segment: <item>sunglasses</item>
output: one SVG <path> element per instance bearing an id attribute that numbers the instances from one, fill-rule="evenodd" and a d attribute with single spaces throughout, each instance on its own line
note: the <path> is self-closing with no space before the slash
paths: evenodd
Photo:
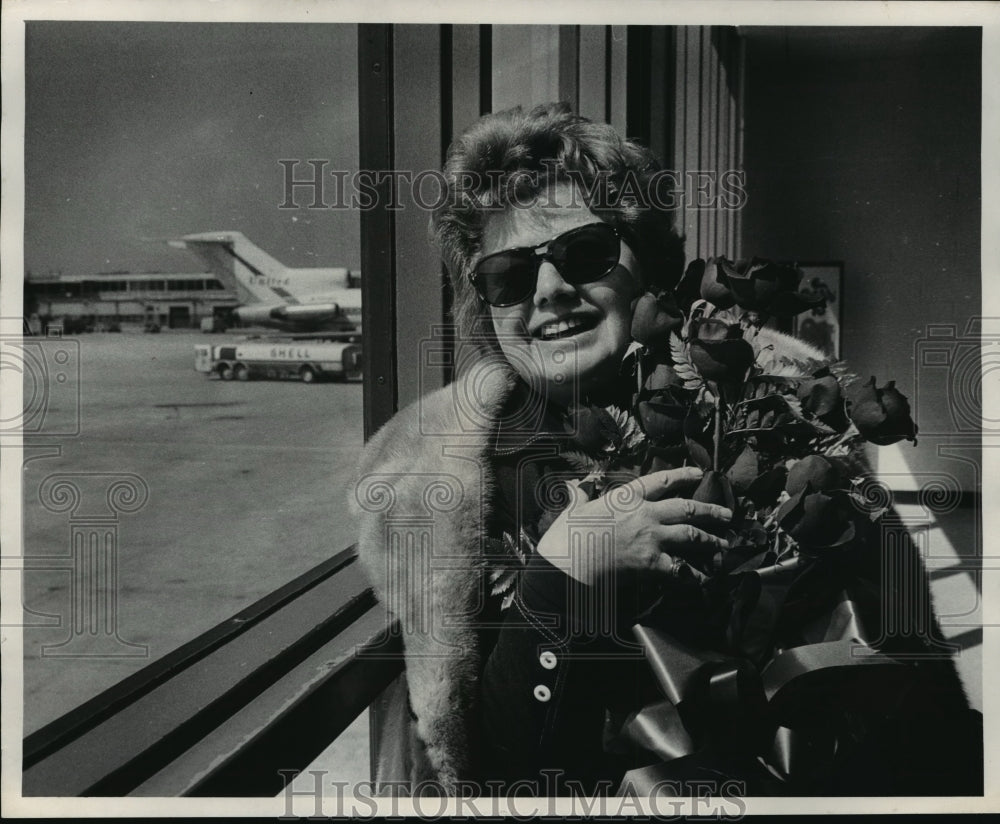
<path id="1" fill-rule="evenodd" d="M 543 260 L 553 264 L 567 284 L 578 285 L 594 282 L 610 274 L 619 263 L 621 248 L 621 235 L 618 229 L 608 223 L 594 223 L 575 228 L 537 246 L 509 249 L 491 254 L 480 259 L 469 276 L 477 292 L 487 304 L 496 307 L 509 307 L 526 301 L 535 291 L 539 269 Z"/>

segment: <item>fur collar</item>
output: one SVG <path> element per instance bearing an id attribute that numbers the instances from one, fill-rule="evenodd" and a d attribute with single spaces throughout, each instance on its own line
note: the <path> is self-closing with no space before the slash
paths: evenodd
<path id="1" fill-rule="evenodd" d="M 478 639 L 471 620 L 483 596 L 483 566 L 481 545 L 494 481 L 486 457 L 501 408 L 517 382 L 507 363 L 499 361 L 480 368 L 401 411 L 372 438 L 366 447 L 350 504 L 360 524 L 358 553 L 382 603 L 399 619 L 402 630 L 409 695 L 418 733 L 437 778 L 447 788 L 474 769 L 470 730 L 475 711 L 479 666 Z"/>

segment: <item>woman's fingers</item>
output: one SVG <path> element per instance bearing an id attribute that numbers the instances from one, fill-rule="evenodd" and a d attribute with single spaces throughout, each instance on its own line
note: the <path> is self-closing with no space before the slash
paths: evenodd
<path id="1" fill-rule="evenodd" d="M 673 557 L 669 554 L 664 552 L 659 554 L 654 567 L 654 572 L 668 578 L 680 579 L 688 577 L 700 580 L 704 580 L 706 576 L 688 564 L 683 559 Z"/>
<path id="2" fill-rule="evenodd" d="M 683 467 L 681 468 L 658 471 L 638 478 L 630 483 L 636 485 L 645 499 L 649 501 L 657 501 L 675 495 L 692 488 L 702 479 L 703 471 L 697 467 Z"/>
<path id="3" fill-rule="evenodd" d="M 707 552 L 713 552 L 730 548 L 729 541 L 711 534 L 690 524 L 680 524 L 676 525 L 663 525 L 656 528 L 655 533 L 662 551 L 667 554 L 697 557 L 702 556 Z"/>
<path id="4" fill-rule="evenodd" d="M 700 502 L 689 499 L 673 498 L 655 502 L 647 504 L 654 518 L 661 524 L 690 524 L 712 528 L 729 525 L 733 517 L 733 512 L 728 508 L 714 504 Z"/>

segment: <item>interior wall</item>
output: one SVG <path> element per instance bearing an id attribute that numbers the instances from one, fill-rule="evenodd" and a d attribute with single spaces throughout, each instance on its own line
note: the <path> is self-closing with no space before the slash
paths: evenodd
<path id="1" fill-rule="evenodd" d="M 742 138 L 744 101 L 742 92 L 743 52 L 736 29 L 724 26 L 681 26 L 672 28 L 669 54 L 672 62 L 671 91 L 672 121 L 669 125 L 673 168 L 684 173 L 685 196 L 677 211 L 677 224 L 684 234 L 686 258 L 721 256 L 737 257 L 739 253 L 741 210 L 738 181 L 729 176 L 742 168 Z M 711 196 L 707 204 L 702 202 L 703 193 L 698 190 L 707 182 Z"/>
<path id="2" fill-rule="evenodd" d="M 559 100 L 559 66 L 560 42 L 558 26 L 497 25 L 493 27 L 493 110 L 502 110 L 518 105 L 528 108 L 534 105 Z"/>
<path id="3" fill-rule="evenodd" d="M 893 379 L 910 398 L 921 433 L 917 449 L 878 450 L 879 470 L 907 466 L 914 477 L 941 471 L 944 452 L 959 443 L 964 457 L 950 462 L 947 469 L 965 490 L 977 488 L 978 434 L 968 421 L 978 410 L 979 369 L 971 368 L 959 375 L 958 361 L 976 348 L 961 340 L 968 323 L 981 313 L 980 239 L 981 41 L 979 29 L 750 29 L 746 30 L 747 47 L 745 159 L 748 199 L 743 216 L 743 254 L 803 262 L 842 261 L 844 266 L 842 313 L 842 355 L 864 378 Z M 923 353 L 930 348 L 939 353 L 929 358 Z"/>

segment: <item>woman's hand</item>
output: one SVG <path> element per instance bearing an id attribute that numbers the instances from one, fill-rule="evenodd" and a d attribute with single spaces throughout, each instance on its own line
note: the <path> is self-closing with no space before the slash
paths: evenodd
<path id="1" fill-rule="evenodd" d="M 611 574 L 627 579 L 634 579 L 637 573 L 648 573 L 665 577 L 676 574 L 684 558 L 703 556 L 729 547 L 729 543 L 705 530 L 720 530 L 730 523 L 734 513 L 727 508 L 675 496 L 696 486 L 703 473 L 696 466 L 658 472 L 638 478 L 610 493 L 604 498 L 590 501 L 585 493 L 573 484 L 567 484 L 572 500 L 541 538 L 537 550 L 548 562 L 584 584 L 592 584 L 601 576 Z M 582 550 L 570 542 L 571 526 L 575 520 L 586 530 L 588 522 L 609 520 L 614 522 L 614 539 L 606 551 Z"/>

